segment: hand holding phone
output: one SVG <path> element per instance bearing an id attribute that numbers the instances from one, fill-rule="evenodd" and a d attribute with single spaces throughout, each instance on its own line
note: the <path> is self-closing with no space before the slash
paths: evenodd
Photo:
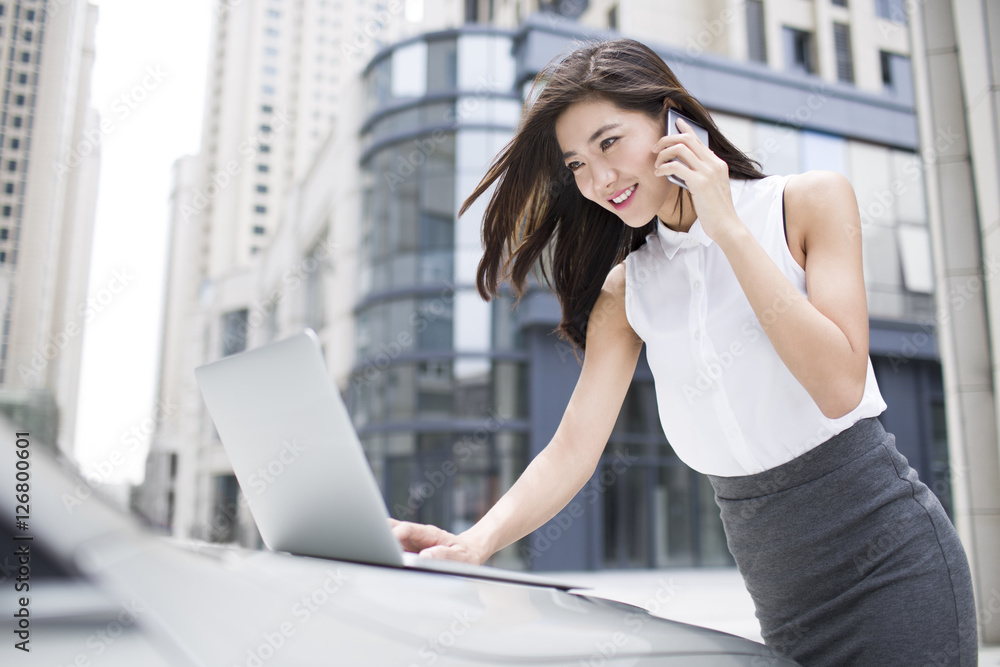
<path id="1" fill-rule="evenodd" d="M 678 118 L 682 118 L 690 125 L 698 139 L 708 147 L 709 141 L 709 136 L 706 129 L 691 119 L 679 113 L 674 108 L 669 108 L 667 112 L 667 136 L 683 133 L 676 124 Z M 688 188 L 683 179 L 673 175 L 668 175 L 668 180 L 686 189 Z"/>

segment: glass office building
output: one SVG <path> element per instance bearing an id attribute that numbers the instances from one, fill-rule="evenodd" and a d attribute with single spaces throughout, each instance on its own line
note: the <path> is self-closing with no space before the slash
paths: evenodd
<path id="1" fill-rule="evenodd" d="M 363 196 L 354 366 L 348 394 L 352 415 L 393 517 L 436 524 L 457 533 L 471 525 L 503 494 L 554 433 L 579 374 L 579 363 L 569 346 L 552 333 L 559 321 L 559 305 L 548 291 L 535 287 L 514 310 L 510 296 L 485 303 L 475 290 L 475 273 L 481 253 L 480 220 L 487 196 L 459 220 L 456 213 L 518 124 L 523 97 L 540 67 L 580 36 L 550 23 L 530 21 L 515 33 L 477 25 L 422 35 L 383 49 L 365 68 L 365 120 L 361 129 L 361 185 Z M 867 280 L 872 317 L 871 354 L 889 409 L 882 418 L 923 478 L 948 502 L 941 375 L 934 341 L 930 252 L 919 160 L 912 100 L 862 93 L 846 85 L 831 88 L 805 75 L 783 73 L 705 55 L 696 60 L 662 47 L 660 54 L 711 112 L 726 135 L 762 162 L 766 173 L 791 173 L 819 168 L 841 171 L 854 182 L 862 210 Z M 571 504 L 549 523 L 497 557 L 498 564 L 539 570 L 720 565 L 732 564 L 710 484 L 677 459 L 660 427 L 651 375 L 643 353 L 611 437 L 594 476 Z M 871 119 L 865 129 L 845 124 L 852 116 Z M 894 185 L 903 178 L 904 197 Z"/>
<path id="2" fill-rule="evenodd" d="M 355 369 L 351 382 L 352 414 L 394 517 L 431 522 L 459 531 L 472 524 L 524 468 L 527 456 L 527 353 L 509 311 L 509 299 L 485 304 L 473 288 L 480 251 L 479 228 L 475 214 L 455 219 L 463 197 L 477 184 L 487 161 L 508 139 L 519 118 L 521 103 L 515 91 L 511 35 L 482 30 L 441 33 L 399 44 L 379 55 L 366 70 L 366 119 L 362 132 L 362 222 L 357 303 Z"/>

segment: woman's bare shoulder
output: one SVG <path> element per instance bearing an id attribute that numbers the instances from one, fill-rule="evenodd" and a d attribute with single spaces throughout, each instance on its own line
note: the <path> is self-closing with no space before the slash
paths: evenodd
<path id="1" fill-rule="evenodd" d="M 854 217 L 858 216 L 856 196 L 849 180 L 839 172 L 824 170 L 814 170 L 792 176 L 786 183 L 784 191 L 784 201 L 787 214 L 807 224 L 812 220 L 839 215 Z"/>
<path id="2" fill-rule="evenodd" d="M 624 335 L 632 342 L 640 340 L 633 330 L 627 319 L 626 312 L 626 280 L 625 263 L 621 262 L 612 269 L 606 277 L 599 296 L 590 317 L 588 328 L 594 326 L 614 334 Z"/>
<path id="3" fill-rule="evenodd" d="M 848 240 L 860 241 L 860 219 L 856 196 L 849 180 L 839 172 L 824 170 L 812 170 L 789 178 L 784 188 L 784 208 L 789 245 L 794 255 L 797 250 L 804 257 L 807 253 L 811 240 L 839 235 Z"/>
<path id="4" fill-rule="evenodd" d="M 611 292 L 621 299 L 624 300 L 626 278 L 625 267 L 625 263 L 621 262 L 611 269 L 606 278 L 602 290 Z"/>

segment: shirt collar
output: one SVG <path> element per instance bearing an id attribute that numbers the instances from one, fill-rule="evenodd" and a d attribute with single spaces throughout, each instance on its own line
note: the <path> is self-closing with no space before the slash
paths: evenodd
<path id="1" fill-rule="evenodd" d="M 672 259 L 681 248 L 689 248 L 701 245 L 707 247 L 713 243 L 712 239 L 705 233 L 699 220 L 695 220 L 688 232 L 681 232 L 670 229 L 656 218 L 656 233 L 663 251 L 668 259 Z"/>
<path id="2" fill-rule="evenodd" d="M 656 218 L 656 232 L 660 245 L 668 259 L 672 259 L 681 248 L 692 248 L 700 245 L 706 247 L 712 245 L 713 241 L 704 230 L 699 219 L 695 220 L 688 232 L 681 232 L 670 229 Z M 734 206 L 736 205 L 745 183 L 744 180 L 730 178 L 730 185 Z"/>

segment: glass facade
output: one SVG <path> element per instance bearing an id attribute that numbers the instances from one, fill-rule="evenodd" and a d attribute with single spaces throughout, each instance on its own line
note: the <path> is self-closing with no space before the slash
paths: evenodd
<path id="1" fill-rule="evenodd" d="M 509 138 L 521 106 L 513 93 L 513 64 L 491 55 L 510 52 L 511 38 L 507 35 L 477 33 L 404 43 L 378 58 L 365 73 L 367 119 L 362 132 L 362 212 L 356 304 L 355 362 L 348 396 L 353 418 L 394 518 L 433 523 L 459 533 L 480 518 L 515 480 L 527 463 L 527 358 L 507 299 L 485 304 L 474 290 L 475 272 L 479 257 L 478 223 L 471 214 L 459 221 L 456 216 L 470 177 L 479 180 L 496 144 Z M 461 52 L 474 52 L 478 55 L 459 66 Z M 477 89 L 483 80 L 489 82 L 490 90 Z"/>
<path id="2" fill-rule="evenodd" d="M 651 380 L 635 379 L 631 384 L 596 475 L 597 484 L 605 487 L 602 502 L 602 566 L 608 568 L 638 568 L 682 566 L 717 566 L 734 564 L 727 547 L 718 507 L 714 500 L 714 492 L 706 477 L 690 469 L 676 456 L 663 433 L 658 414 L 654 386 Z"/>

